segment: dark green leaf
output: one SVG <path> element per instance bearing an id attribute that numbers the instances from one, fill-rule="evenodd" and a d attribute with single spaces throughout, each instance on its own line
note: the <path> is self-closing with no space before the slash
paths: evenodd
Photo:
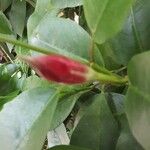
<path id="1" fill-rule="evenodd" d="M 24 28 L 25 24 L 26 10 L 26 1 L 24 0 L 23 1 L 17 0 L 13 0 L 12 7 L 11 5 L 11 10 L 9 15 L 11 23 L 16 34 L 17 33 L 19 36 L 23 36 L 22 35 Z"/>
<path id="2" fill-rule="evenodd" d="M 71 142 L 72 145 L 75 145 L 93 149 L 94 150 L 100 150 L 98 149 L 105 150 L 110 150 L 114 149 L 117 141 L 118 134 L 118 127 L 117 123 L 114 118 L 105 98 L 104 94 L 103 93 L 99 95 L 98 94 L 95 98 L 95 100 L 93 103 L 89 108 L 85 115 L 81 119 L 79 123 L 75 129 L 72 135 Z"/>
<path id="3" fill-rule="evenodd" d="M 98 45 L 99 50 L 103 58 L 104 63 L 106 68 L 112 70 L 119 68 L 121 66 L 119 62 L 117 61 L 117 57 L 112 48 L 109 44 L 110 43 L 105 42 L 107 43 L 101 44 L 103 45 Z"/>
<path id="4" fill-rule="evenodd" d="M 55 90 L 48 88 L 37 88 L 22 93 L 12 101 L 4 105 L 4 107 L 0 113 L 0 145 L 1 149 L 18 150 L 41 150 L 44 141 L 47 133 L 50 127 L 51 121 L 56 107 L 58 94 Z"/>
<path id="5" fill-rule="evenodd" d="M 6 95 L 8 96 L 0 96 L 0 111 L 2 109 L 4 104 L 10 101 L 14 98 L 19 94 L 19 90 L 18 90 L 16 91 L 15 91 L 9 94 Z"/>
<path id="6" fill-rule="evenodd" d="M 121 132 L 119 137 L 118 140 L 116 147 L 116 150 L 126 150 L 128 147 L 128 150 L 144 150 L 136 140 L 133 136 L 130 130 L 127 119 L 125 115 L 126 114 L 122 115 L 119 117 L 119 121 L 121 122 Z"/>
<path id="7" fill-rule="evenodd" d="M 111 93 L 107 94 L 107 100 L 109 103 L 111 107 L 115 114 L 116 119 L 117 118 L 120 129 L 120 135 L 117 142 L 116 149 L 117 150 L 126 150 L 127 146 L 128 148 L 128 150 L 143 150 L 143 149 L 140 145 L 136 140 L 132 134 L 130 129 L 128 123 L 124 110 L 124 104 L 125 96 L 117 93 Z"/>
<path id="8" fill-rule="evenodd" d="M 134 0 L 114 0 L 116 1 L 108 0 L 95 0 L 93 3 L 93 0 L 84 0 L 84 7 L 86 19 L 89 26 L 93 35 L 93 37 L 95 40 L 95 42 L 100 43 L 100 44 L 104 42 L 109 38 L 113 36 L 119 31 L 120 31 L 123 25 L 125 17 L 126 17 Z"/>
<path id="9" fill-rule="evenodd" d="M 69 86 L 64 86 L 63 84 L 63 88 L 62 86 L 61 91 L 59 101 L 57 105 L 56 109 L 52 123 L 51 128 L 51 130 L 55 128 L 62 123 L 63 123 L 63 121 L 67 118 L 75 104 L 81 95 L 85 93 L 91 89 L 91 87 L 87 87 L 89 86 L 85 84 L 85 85 Z"/>
<path id="10" fill-rule="evenodd" d="M 0 66 L 0 96 L 6 96 L 6 95 L 15 91 L 18 90 L 17 83 L 18 78 L 17 77 L 16 75 L 13 75 L 17 70 L 18 69 L 16 65 L 14 64 L 10 64 L 8 65 L 4 65 Z"/>
<path id="11" fill-rule="evenodd" d="M 63 122 L 67 117 L 70 113 L 74 106 L 76 102 L 82 93 L 81 91 L 80 93 L 78 93 L 74 95 L 65 97 L 60 99 L 57 105 L 56 110 L 54 114 L 53 120 L 51 126 L 51 130 L 54 129 L 62 123 L 63 123 Z"/>
<path id="12" fill-rule="evenodd" d="M 108 101 L 110 106 L 111 106 L 113 111 L 115 111 L 113 112 L 118 114 L 116 115 L 119 115 L 123 113 L 124 113 L 124 104 L 125 96 L 121 94 L 115 93 L 110 93 L 106 95 L 107 97 L 107 101 Z"/>
<path id="13" fill-rule="evenodd" d="M 111 64 L 110 60 L 108 57 L 111 55 L 113 60 L 118 64 L 127 65 L 132 56 L 133 56 L 136 54 L 144 51 L 150 49 L 150 44 L 148 38 L 149 40 L 150 34 L 150 27 L 149 29 L 150 23 L 150 17 L 149 13 L 150 7 L 150 1 L 148 0 L 137 0 L 136 3 L 132 9 L 130 15 L 126 21 L 124 27 L 120 33 L 116 36 L 105 43 L 101 47 L 100 49 L 102 54 L 106 59 L 104 59 L 110 66 Z M 110 54 L 111 51 L 112 55 Z"/>
<path id="14" fill-rule="evenodd" d="M 0 33 L 7 34 L 12 34 L 12 30 L 11 25 L 9 21 L 3 13 L 3 12 L 0 11 Z"/>
<path id="15" fill-rule="evenodd" d="M 70 146 L 64 145 L 60 145 L 62 146 L 56 146 L 52 148 L 48 149 L 51 150 L 90 150 L 88 149 L 82 148 L 69 145 Z"/>

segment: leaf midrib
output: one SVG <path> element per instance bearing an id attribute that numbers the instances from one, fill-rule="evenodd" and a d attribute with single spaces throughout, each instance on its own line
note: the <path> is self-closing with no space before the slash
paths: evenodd
<path id="1" fill-rule="evenodd" d="M 135 20 L 135 15 L 134 14 L 133 7 L 131 7 L 131 11 L 132 25 L 132 29 L 133 27 L 132 31 L 133 29 L 135 39 L 138 46 L 140 50 L 141 53 L 143 50 L 143 45 L 140 38 L 137 28 Z"/>
<path id="2" fill-rule="evenodd" d="M 102 11 L 101 15 L 99 15 L 95 28 L 93 31 L 93 34 L 95 34 L 100 23 L 100 21 L 102 18 L 106 9 L 107 9 L 108 5 L 108 3 L 111 1 L 108 0 L 107 1 Z"/>

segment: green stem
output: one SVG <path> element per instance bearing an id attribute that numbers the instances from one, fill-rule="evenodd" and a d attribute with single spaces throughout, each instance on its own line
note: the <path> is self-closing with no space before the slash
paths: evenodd
<path id="1" fill-rule="evenodd" d="M 16 45 L 26 48 L 26 49 L 35 51 L 40 53 L 47 54 L 53 54 L 58 55 L 58 52 L 59 50 L 53 47 L 49 48 L 51 49 L 46 49 L 44 48 L 31 45 L 17 40 L 11 38 L 10 36 L 3 34 L 0 33 L 0 41 L 5 42 L 6 42 Z M 82 63 L 89 65 L 89 62 L 86 60 L 80 57 L 73 55 L 72 53 L 70 56 L 68 52 L 68 56 L 66 51 L 65 55 L 62 51 L 62 53 L 63 55 L 71 57 L 72 59 L 76 59 Z"/>
<path id="2" fill-rule="evenodd" d="M 117 73 L 118 73 L 128 68 L 126 67 L 128 66 L 125 66 L 118 69 L 110 71 L 112 72 Z"/>
<path id="3" fill-rule="evenodd" d="M 50 52 L 49 50 L 42 48 L 41 48 L 28 44 L 25 43 L 11 38 L 10 36 L 3 34 L 0 33 L 0 41 L 5 42 L 6 42 L 16 45 L 23 47 L 27 49 L 30 49 L 35 51 L 38 52 L 46 54 L 53 54 L 56 52 Z"/>
<path id="4" fill-rule="evenodd" d="M 117 84 L 122 85 L 128 83 L 128 78 L 126 77 L 123 78 L 123 77 L 116 75 L 112 75 L 104 74 L 96 72 L 96 79 L 102 83 L 104 83 Z"/>

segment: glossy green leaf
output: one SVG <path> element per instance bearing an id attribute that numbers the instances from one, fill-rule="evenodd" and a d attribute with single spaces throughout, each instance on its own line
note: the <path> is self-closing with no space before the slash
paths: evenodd
<path id="1" fill-rule="evenodd" d="M 48 88 L 36 88 L 22 93 L 12 101 L 4 105 L 4 107 L 0 113 L 0 145 L 1 149 L 18 150 L 41 150 L 44 141 L 47 133 L 50 127 L 51 121 L 57 104 L 57 100 L 58 94 L 55 90 Z"/>
<path id="2" fill-rule="evenodd" d="M 48 149 L 51 150 L 88 150 L 90 149 L 82 148 L 78 147 L 69 145 L 70 146 L 64 145 L 60 145 L 62 146 L 56 146 L 52 148 Z"/>
<path id="3" fill-rule="evenodd" d="M 5 11 L 10 5 L 12 1 L 13 0 L 0 0 L 0 11 Z"/>
<path id="4" fill-rule="evenodd" d="M 100 150 L 98 149 L 105 150 L 110 150 L 114 149 L 116 144 L 118 135 L 119 135 L 118 130 L 118 126 L 116 121 L 113 116 L 111 111 L 108 105 L 105 97 L 103 93 L 99 95 L 98 94 L 95 98 L 95 100 L 93 103 L 88 109 L 88 110 L 85 114 L 81 119 L 79 123 L 75 129 L 72 135 L 71 140 L 71 144 L 74 145 L 89 148 L 95 150 Z"/>
<path id="5" fill-rule="evenodd" d="M 150 44 L 148 38 L 149 40 L 150 34 L 150 27 L 149 29 L 150 23 L 150 17 L 149 13 L 150 7 L 150 1 L 148 0 L 136 0 L 136 2 L 134 6 L 132 7 L 132 11 L 130 11 L 130 14 L 126 21 L 122 31 L 113 38 L 109 40 L 101 46 L 100 50 L 103 55 L 103 57 L 106 57 L 105 62 L 107 62 L 107 64 L 111 65 L 112 61 L 110 62 L 109 63 L 110 59 L 108 57 L 112 52 L 112 59 L 116 61 L 117 64 L 126 65 L 127 65 L 130 59 L 136 54 L 150 49 Z"/>
<path id="6" fill-rule="evenodd" d="M 78 56 L 80 56 L 84 58 L 89 59 L 88 51 L 90 46 L 90 37 L 87 32 L 82 29 L 78 24 L 68 19 L 50 17 L 49 15 L 45 16 L 44 16 L 42 20 L 34 30 L 34 31 L 30 37 L 29 38 L 29 42 L 34 45 L 39 46 L 40 46 L 51 49 L 55 49 L 55 53 L 57 51 L 58 53 L 63 54 L 69 55 L 74 54 Z"/>
<path id="7" fill-rule="evenodd" d="M 3 12 L 0 11 L 0 33 L 7 34 L 12 34 L 12 30 L 11 25 L 9 21 L 3 13 Z"/>
<path id="8" fill-rule="evenodd" d="M 34 31 L 34 30 L 39 24 L 45 16 L 49 15 L 50 16 L 54 16 L 52 17 L 57 16 L 55 15 L 59 12 L 57 10 L 53 10 L 51 3 L 51 0 L 37 0 L 36 5 L 35 11 L 34 12 L 30 17 L 28 21 L 27 27 L 28 33 L 28 37 L 29 39 L 32 35 Z"/>
<path id="9" fill-rule="evenodd" d="M 13 3 L 12 3 L 10 12 L 9 17 L 13 28 L 15 32 L 16 33 L 20 36 L 22 36 L 22 35 L 24 28 L 25 24 L 26 10 L 26 1 L 24 0 L 23 1 L 17 0 L 13 0 Z"/>
<path id="10" fill-rule="evenodd" d="M 75 7 L 81 5 L 82 5 L 82 0 L 52 0 L 52 4 L 54 7 L 61 8 L 71 7 Z"/>
<path id="11" fill-rule="evenodd" d="M 68 19 L 58 18 L 56 17 L 58 10 L 53 8 L 49 0 L 44 1 L 44 3 L 39 0 L 37 2 L 37 3 L 35 11 L 31 17 L 29 19 L 27 29 L 28 27 L 28 37 L 29 43 L 38 46 L 42 47 L 47 48 L 51 51 L 54 51 L 64 55 L 75 57 L 74 54 L 78 56 L 80 56 L 86 59 L 89 59 L 89 55 L 88 52 L 90 45 L 90 37 L 88 33 L 76 23 L 75 22 Z"/>
<path id="12" fill-rule="evenodd" d="M 101 44 L 102 43 L 106 40 L 113 36 L 122 29 L 123 24 L 126 17 L 134 0 L 121 0 L 123 1 L 117 0 L 114 1 L 110 0 L 95 0 L 93 3 L 93 0 L 84 0 L 84 7 L 86 19 L 89 26 L 93 35 L 93 37 L 97 43 Z"/>
<path id="13" fill-rule="evenodd" d="M 149 143 L 150 135 L 150 117 L 149 119 L 150 113 L 150 93 L 149 95 L 150 89 L 150 80 L 149 76 L 150 72 L 150 52 L 145 52 L 134 57 L 130 62 L 128 68 L 128 73 L 131 84 L 128 90 L 126 98 L 126 112 L 129 123 L 129 125 L 133 134 L 137 140 L 142 146 L 144 149 L 149 150 L 150 148 L 150 141 Z"/>

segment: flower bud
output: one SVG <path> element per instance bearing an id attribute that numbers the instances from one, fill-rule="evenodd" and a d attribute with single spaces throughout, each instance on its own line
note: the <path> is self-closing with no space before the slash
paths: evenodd
<path id="1" fill-rule="evenodd" d="M 26 62 L 34 69 L 36 73 L 44 78 L 49 81 L 51 81 L 68 84 L 74 84 L 83 83 L 92 79 L 95 73 L 91 68 L 86 65 L 82 64 L 79 62 L 71 59 L 64 56 L 56 55 L 41 55 L 43 56 L 29 57 L 20 56 L 21 59 Z"/>

